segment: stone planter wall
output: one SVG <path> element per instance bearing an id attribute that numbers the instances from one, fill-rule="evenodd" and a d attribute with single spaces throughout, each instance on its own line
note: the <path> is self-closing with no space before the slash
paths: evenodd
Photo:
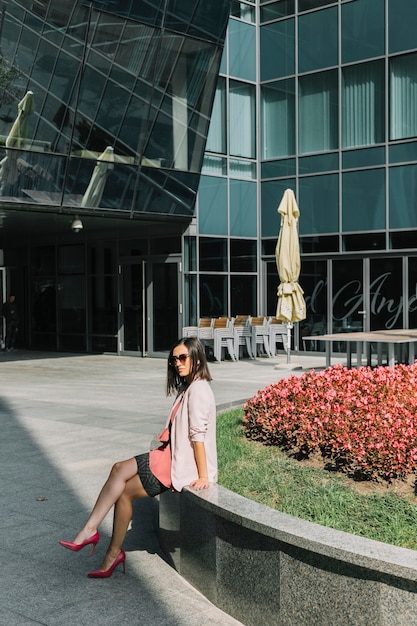
<path id="1" fill-rule="evenodd" d="M 255 503 L 217 485 L 212 485 L 208 490 L 199 492 L 186 489 L 181 494 L 166 492 L 160 498 L 160 539 L 162 548 L 177 571 L 217 606 L 248 626 L 417 626 L 417 552 L 362 538 L 298 519 Z"/>

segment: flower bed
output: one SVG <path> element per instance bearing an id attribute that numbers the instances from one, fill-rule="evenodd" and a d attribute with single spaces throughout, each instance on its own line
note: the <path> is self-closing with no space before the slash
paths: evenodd
<path id="1" fill-rule="evenodd" d="M 417 364 L 409 366 L 399 364 L 394 368 L 388 367 L 349 369 L 339 365 L 317 372 L 312 370 L 299 377 L 293 375 L 261 390 L 244 405 L 243 423 L 247 437 L 268 445 L 277 445 L 299 458 L 307 458 L 314 453 L 320 453 L 330 466 L 360 480 L 366 480 L 404 478 L 415 470 L 417 458 Z"/>

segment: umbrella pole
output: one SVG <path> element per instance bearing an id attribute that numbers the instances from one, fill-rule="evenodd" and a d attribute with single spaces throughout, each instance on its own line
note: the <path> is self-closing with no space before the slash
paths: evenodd
<path id="1" fill-rule="evenodd" d="M 289 364 L 291 360 L 291 355 L 290 357 L 291 349 L 291 329 L 293 328 L 293 324 L 291 323 L 287 323 L 287 364 Z"/>

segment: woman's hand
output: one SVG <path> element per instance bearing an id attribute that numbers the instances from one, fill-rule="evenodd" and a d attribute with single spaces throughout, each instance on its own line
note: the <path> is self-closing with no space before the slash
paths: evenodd
<path id="1" fill-rule="evenodd" d="M 193 442 L 193 446 L 197 469 L 199 477 L 198 479 L 191 482 L 189 486 L 196 490 L 200 490 L 208 488 L 209 484 L 207 467 L 206 458 L 205 447 L 203 442 Z"/>
<path id="2" fill-rule="evenodd" d="M 207 488 L 209 487 L 209 482 L 208 478 L 198 478 L 197 480 L 193 481 L 189 484 L 189 486 L 196 490 L 208 489 Z"/>

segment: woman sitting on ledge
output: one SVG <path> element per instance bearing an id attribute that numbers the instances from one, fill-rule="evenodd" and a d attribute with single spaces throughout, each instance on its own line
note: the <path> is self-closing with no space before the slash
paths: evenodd
<path id="1" fill-rule="evenodd" d="M 98 527 L 114 504 L 113 532 L 108 548 L 100 568 L 89 573 L 90 578 L 109 578 L 117 566 L 122 563 L 124 573 L 126 556 L 122 546 L 132 515 L 132 501 L 137 498 L 154 497 L 170 488 L 177 492 L 187 485 L 197 490 L 208 488 L 210 482 L 217 482 L 216 421 L 216 408 L 214 396 L 209 383 L 211 379 L 203 346 L 196 337 L 188 337 L 179 340 L 170 351 L 167 372 L 167 395 L 176 394 L 176 398 L 164 431 L 159 437 L 159 448 L 115 464 L 99 495 L 95 505 L 85 525 L 71 542 L 61 539 L 60 544 L 73 551 L 78 551 L 88 545 L 92 545 L 90 557 L 100 537 Z"/>

